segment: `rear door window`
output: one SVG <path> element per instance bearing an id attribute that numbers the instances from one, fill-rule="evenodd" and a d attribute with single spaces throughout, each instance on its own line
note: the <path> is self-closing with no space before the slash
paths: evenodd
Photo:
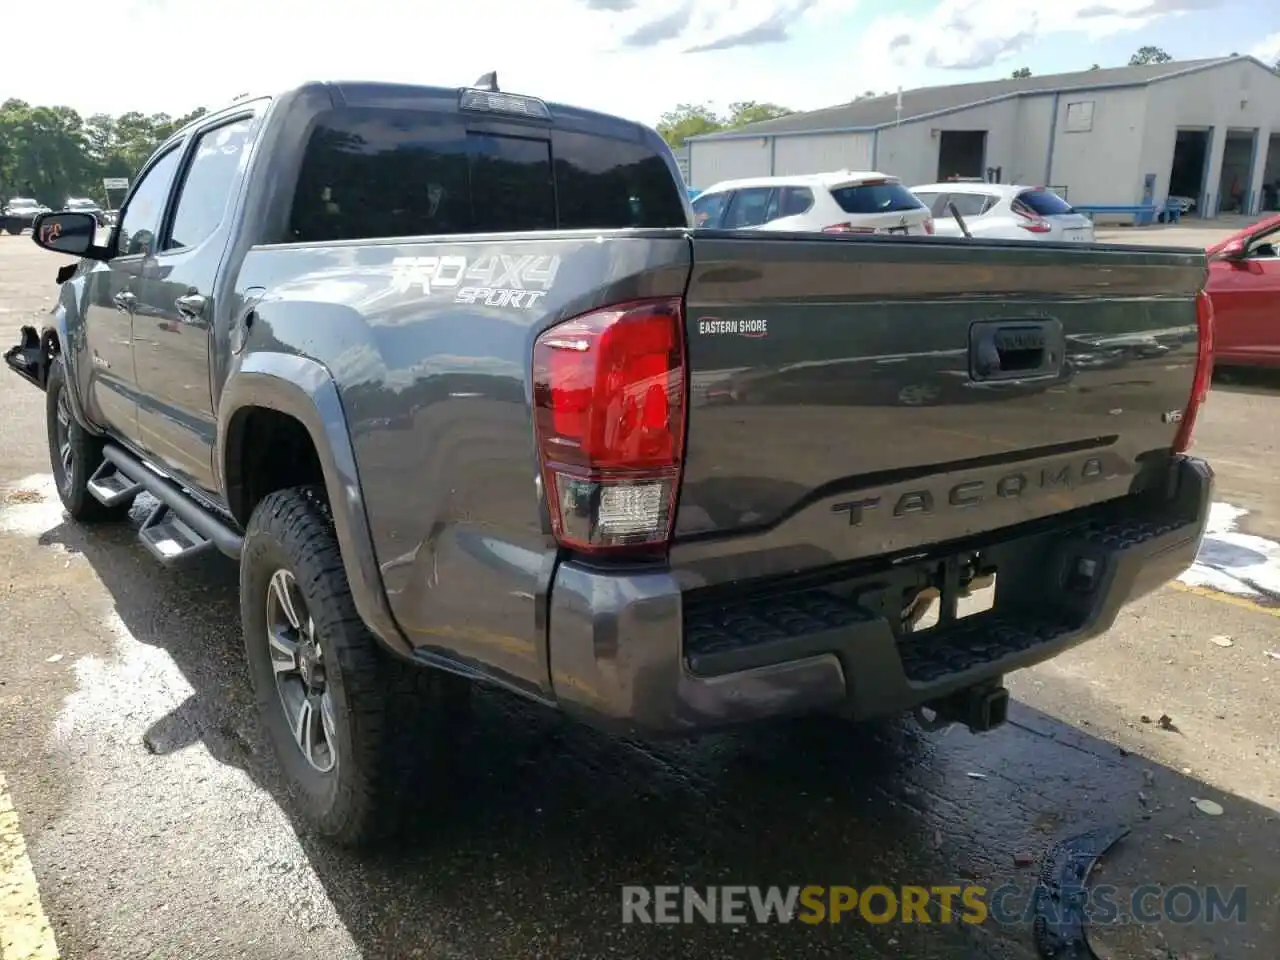
<path id="1" fill-rule="evenodd" d="M 897 181 L 877 181 L 831 189 L 831 194 L 843 211 L 850 214 L 877 214 L 917 210 L 923 207 L 923 203 Z"/>
<path id="2" fill-rule="evenodd" d="M 469 132 L 462 116 L 415 110 L 379 108 L 340 108 L 322 115 L 307 144 L 292 209 L 287 243 L 484 232 L 688 226 L 681 186 L 663 155 L 642 143 L 565 130 L 534 131 L 528 136 Z"/>
<path id="3" fill-rule="evenodd" d="M 722 215 L 730 195 L 727 191 L 711 194 L 702 194 L 692 201 L 694 216 L 695 227 L 714 228 L 720 225 Z"/>
<path id="4" fill-rule="evenodd" d="M 735 191 L 727 212 L 724 225 L 728 229 L 742 229 L 762 225 L 770 219 L 770 208 L 776 209 L 775 191 L 767 186 L 766 187 L 746 188 Z"/>
<path id="5" fill-rule="evenodd" d="M 1074 209 L 1060 197 L 1051 191 L 1043 190 L 1036 190 L 1022 192 L 1016 199 L 1034 213 L 1040 216 L 1055 216 L 1066 215 L 1075 213 Z"/>
<path id="6" fill-rule="evenodd" d="M 991 207 L 991 198 L 986 195 L 971 193 L 950 193 L 947 198 L 955 207 L 963 218 L 979 217 Z M 945 205 L 937 215 L 951 217 L 952 213 L 949 206 Z"/>
<path id="7" fill-rule="evenodd" d="M 779 205 L 778 216 L 783 217 L 798 216 L 807 213 L 813 205 L 814 199 L 812 191 L 806 187 L 790 186 L 780 189 L 781 197 Z"/>

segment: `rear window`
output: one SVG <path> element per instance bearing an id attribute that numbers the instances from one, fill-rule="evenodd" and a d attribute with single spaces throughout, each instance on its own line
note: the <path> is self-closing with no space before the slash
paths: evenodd
<path id="1" fill-rule="evenodd" d="M 1018 200 L 1036 214 L 1040 216 L 1050 216 L 1071 214 L 1075 212 L 1073 208 L 1055 193 L 1045 190 L 1037 190 L 1033 191 L 1025 191 L 1018 196 Z"/>
<path id="2" fill-rule="evenodd" d="M 687 226 L 684 197 L 663 156 L 640 143 L 555 129 L 516 136 L 469 132 L 458 115 L 380 108 L 344 108 L 324 113 L 308 141 L 292 206 L 289 241 L 306 242 L 482 232 Z"/>
<path id="3" fill-rule="evenodd" d="M 924 205 L 906 188 L 900 182 L 890 181 L 882 181 L 832 189 L 831 194 L 843 211 L 850 214 L 872 214 L 916 210 Z"/>

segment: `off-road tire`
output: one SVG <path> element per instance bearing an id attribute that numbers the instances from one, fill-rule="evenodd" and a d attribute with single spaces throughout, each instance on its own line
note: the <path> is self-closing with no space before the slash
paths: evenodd
<path id="1" fill-rule="evenodd" d="M 434 669 L 403 662 L 382 649 L 356 611 L 323 490 L 307 486 L 273 492 L 258 503 L 247 524 L 240 568 L 241 614 L 249 673 L 262 722 L 303 820 L 321 836 L 346 847 L 366 846 L 398 833 L 407 809 L 420 806 L 432 790 L 431 780 L 449 754 L 453 735 L 468 700 L 469 683 Z M 276 684 L 268 638 L 267 598 L 271 577 L 280 569 L 292 574 L 310 617 L 323 658 L 326 688 L 332 695 L 337 761 L 331 770 L 322 773 L 309 763 L 295 741 Z"/>
<path id="2" fill-rule="evenodd" d="M 51 467 L 59 498 L 73 520 L 86 523 L 122 520 L 128 515 L 133 499 L 108 507 L 95 498 L 88 490 L 88 482 L 103 462 L 104 441 L 85 430 L 72 413 L 69 404 L 63 407 L 69 421 L 66 430 L 71 452 L 71 469 L 69 478 L 60 452 L 59 403 L 67 388 L 64 364 L 60 356 L 54 356 L 45 385 L 47 430 Z"/>

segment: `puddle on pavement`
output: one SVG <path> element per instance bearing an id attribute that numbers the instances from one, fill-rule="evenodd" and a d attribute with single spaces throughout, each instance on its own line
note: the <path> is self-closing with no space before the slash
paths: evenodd
<path id="1" fill-rule="evenodd" d="M 1227 503 L 1213 503 L 1207 531 L 1195 563 L 1178 579 L 1182 582 L 1265 603 L 1280 605 L 1280 543 L 1261 537 L 1239 532 L 1239 526 L 1248 511 Z"/>

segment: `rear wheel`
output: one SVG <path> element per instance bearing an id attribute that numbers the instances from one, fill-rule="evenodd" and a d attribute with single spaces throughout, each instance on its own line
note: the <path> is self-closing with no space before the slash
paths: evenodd
<path id="1" fill-rule="evenodd" d="M 295 487 L 270 494 L 255 509 L 247 526 L 241 562 L 241 608 L 247 659 L 258 708 L 274 750 L 304 817 L 321 834 L 344 845 L 361 845 L 389 834 L 398 824 L 405 797 L 423 802 L 412 778 L 429 771 L 447 744 L 450 726 L 469 693 L 465 681 L 427 668 L 397 662 L 383 652 L 356 612 L 333 527 L 319 490 Z"/>
<path id="2" fill-rule="evenodd" d="M 46 410 L 48 439 L 52 472 L 60 500 L 72 519 L 83 522 L 118 520 L 127 516 L 133 500 L 109 507 L 97 500 L 88 490 L 88 482 L 104 460 L 103 452 L 104 440 L 85 431 L 72 412 L 62 357 L 54 356 L 46 382 Z"/>
<path id="3" fill-rule="evenodd" d="M 18 235 L 22 233 L 24 227 L 21 221 L 17 220 L 7 220 L 4 225 L 6 232 L 12 235 Z"/>

